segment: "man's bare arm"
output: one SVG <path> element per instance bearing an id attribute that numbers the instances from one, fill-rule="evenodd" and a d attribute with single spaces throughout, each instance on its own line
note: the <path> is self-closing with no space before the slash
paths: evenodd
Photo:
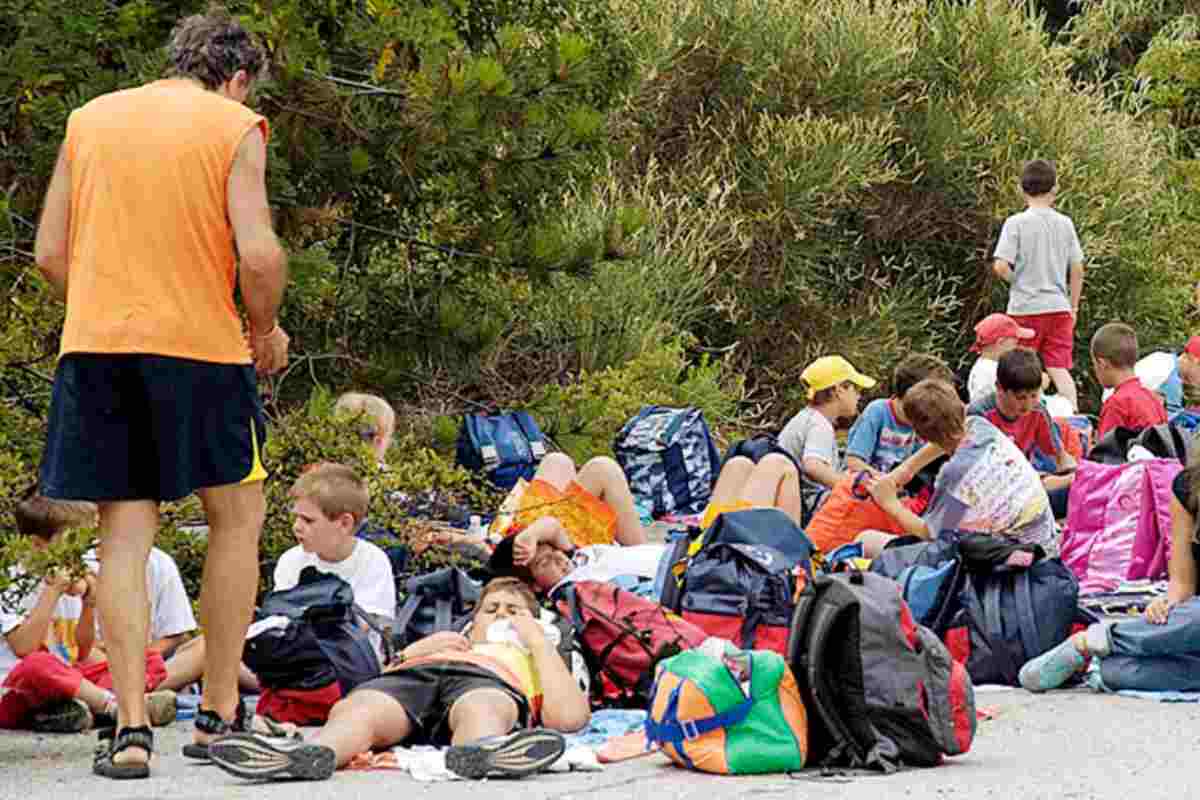
<path id="1" fill-rule="evenodd" d="M 60 148 L 57 162 L 46 193 L 41 220 L 37 231 L 35 247 L 35 260 L 39 269 L 60 299 L 66 299 L 69 264 L 69 250 L 71 203 L 71 187 L 70 167 L 64 148 Z"/>
<path id="2" fill-rule="evenodd" d="M 276 317 L 287 281 L 286 256 L 273 231 L 265 184 L 266 144 L 262 130 L 256 126 L 244 138 L 235 157 L 228 181 L 228 213 L 240 258 L 239 284 L 250 322 L 252 334 L 263 335 L 269 332 L 276 323 Z"/>

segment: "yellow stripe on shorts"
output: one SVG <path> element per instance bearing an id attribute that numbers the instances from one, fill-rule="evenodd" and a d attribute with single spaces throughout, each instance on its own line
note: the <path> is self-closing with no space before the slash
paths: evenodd
<path id="1" fill-rule="evenodd" d="M 252 465 L 250 471 L 239 483 L 246 484 L 256 482 L 263 481 L 268 477 L 268 473 L 262 463 L 260 456 L 256 430 L 255 422 L 252 418 L 250 422 L 252 453 Z"/>

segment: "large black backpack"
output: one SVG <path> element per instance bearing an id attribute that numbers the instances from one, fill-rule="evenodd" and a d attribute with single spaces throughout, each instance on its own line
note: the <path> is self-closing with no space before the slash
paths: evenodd
<path id="1" fill-rule="evenodd" d="M 854 572 L 816 577 L 800 595 L 792 622 L 787 656 L 809 714 L 809 764 L 893 771 L 900 766 L 934 766 L 945 756 L 966 753 L 970 748 L 976 728 L 973 684 L 965 669 L 953 661 L 944 645 L 931 630 L 915 624 L 894 580 L 868 573 Z"/>
<path id="2" fill-rule="evenodd" d="M 383 640 L 385 660 L 391 659 L 387 630 L 380 626 L 380 620 L 355 606 L 352 587 L 340 577 L 309 566 L 303 569 L 295 588 L 267 593 L 257 613 L 261 620 L 273 617 L 286 618 L 286 624 L 267 628 L 246 639 L 242 660 L 256 675 L 263 686 L 274 689 L 308 690 L 321 688 L 337 681 L 343 697 L 360 684 L 379 675 L 381 665 L 368 631 L 374 630 Z"/>
<path id="3" fill-rule="evenodd" d="M 1018 685 L 1019 669 L 1028 661 L 1050 650 L 1069 636 L 1075 623 L 1089 621 L 1078 605 L 1078 582 L 1070 570 L 1057 558 L 1037 560 L 1027 569 L 997 567 L 989 571 L 969 570 L 958 597 L 960 609 L 943 636 L 955 658 L 965 664 L 975 684 Z"/>
<path id="4" fill-rule="evenodd" d="M 462 630 L 473 614 L 481 595 L 482 585 L 457 567 L 445 567 L 430 573 L 412 577 L 405 582 L 403 594 L 404 598 L 397 612 L 394 639 L 397 648 L 401 648 L 435 632 Z"/>

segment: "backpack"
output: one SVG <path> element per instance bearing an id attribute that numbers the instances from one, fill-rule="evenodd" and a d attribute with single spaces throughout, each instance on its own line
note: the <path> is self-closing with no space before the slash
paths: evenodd
<path id="1" fill-rule="evenodd" d="M 608 584 L 591 581 L 580 581 L 563 586 L 552 598 L 560 614 L 570 621 L 591 675 L 591 695 L 594 706 L 645 708 L 652 688 L 655 667 L 662 660 L 683 651 L 699 646 L 707 636 L 704 631 L 668 612 L 660 605 Z"/>
<path id="2" fill-rule="evenodd" d="M 510 490 L 519 478 L 532 479 L 538 465 L 546 453 L 545 437 L 529 413 L 518 411 L 491 416 L 484 414 L 470 414 L 464 415 L 457 442 L 456 463 L 472 472 L 484 473 L 491 483 L 501 489 Z"/>
<path id="3" fill-rule="evenodd" d="M 383 638 L 385 658 L 390 660 L 388 637 L 372 617 L 355 606 L 352 589 L 346 581 L 334 574 L 321 572 L 311 565 L 301 571 L 297 585 L 289 589 L 271 592 L 264 597 L 259 610 L 260 626 L 266 626 L 246 638 L 242 660 L 258 677 L 263 686 L 271 689 L 310 690 L 326 687 L 336 681 L 343 697 L 360 684 L 379 675 L 381 667 L 378 656 L 363 622 Z M 285 617 L 286 623 L 273 626 L 264 624 L 271 617 Z"/>
<path id="4" fill-rule="evenodd" d="M 767 455 L 773 453 L 784 455 L 795 465 L 798 471 L 801 469 L 794 456 L 779 445 L 777 435 L 769 433 L 760 433 L 750 438 L 737 441 L 728 448 L 721 462 L 722 466 L 735 457 L 746 457 L 756 464 Z"/>
<path id="5" fill-rule="evenodd" d="M 940 763 L 943 756 L 968 752 L 977 728 L 972 680 L 962 665 L 954 662 L 946 648 L 931 630 L 915 624 L 896 583 L 877 574 L 854 572 L 817 577 L 800 595 L 793 620 L 787 655 L 809 714 L 809 762 L 829 766 L 866 767 L 892 773 L 899 765 L 932 766 Z"/>
<path id="6" fill-rule="evenodd" d="M 1152 459 L 1127 464 L 1109 465 L 1086 461 L 1080 462 L 1070 492 L 1067 523 L 1061 546 L 1061 560 L 1077 576 L 1082 594 L 1114 590 L 1125 580 L 1156 579 L 1166 577 L 1171 547 L 1171 515 L 1172 481 L 1183 468 L 1176 460 Z"/>
<path id="7" fill-rule="evenodd" d="M 958 608 L 958 597 L 965 574 L 965 568 L 959 550 L 957 536 L 944 535 L 936 540 L 894 547 L 886 547 L 880 555 L 871 561 L 869 571 L 896 581 L 901 587 L 902 595 L 917 623 L 929 628 L 941 637 Z"/>
<path id="8" fill-rule="evenodd" d="M 445 567 L 431 573 L 415 576 L 407 580 L 404 587 L 404 602 L 399 608 L 395 622 L 394 640 L 398 649 L 436 632 L 462 630 L 473 614 L 481 594 L 481 584 L 456 567 Z"/>
<path id="9" fill-rule="evenodd" d="M 1187 466 L 1192 436 L 1186 429 L 1169 423 L 1150 426 L 1143 429 L 1133 429 L 1120 426 L 1114 428 L 1104 435 L 1088 453 L 1087 460 L 1104 464 L 1119 465 L 1127 463 L 1129 450 L 1139 445 L 1149 451 L 1153 457 L 1177 460 L 1183 466 Z"/>
<path id="10" fill-rule="evenodd" d="M 1079 586 L 1074 576 L 1058 558 L 1036 560 L 1028 569 L 995 568 L 991 571 L 970 571 L 959 595 L 960 610 L 945 634 L 946 643 L 955 660 L 965 665 L 973 681 L 978 684 L 1018 685 L 1018 671 L 1028 661 L 1046 652 L 1068 638 L 1076 621 L 1080 619 L 1078 600 Z"/>
<path id="11" fill-rule="evenodd" d="M 783 657 L 773 652 L 727 650 L 720 659 L 695 649 L 672 657 L 658 665 L 644 728 L 648 745 L 657 745 L 679 766 L 716 774 L 754 774 L 787 772 L 804 768 L 808 736 L 807 715 L 794 678 Z"/>
<path id="12" fill-rule="evenodd" d="M 679 409 L 653 405 L 644 407 L 622 427 L 613 442 L 614 454 L 628 481 L 631 492 L 641 505 L 648 505 L 655 517 L 671 514 L 696 514 L 704 510 L 719 472 L 720 457 L 701 411 L 692 407 Z"/>

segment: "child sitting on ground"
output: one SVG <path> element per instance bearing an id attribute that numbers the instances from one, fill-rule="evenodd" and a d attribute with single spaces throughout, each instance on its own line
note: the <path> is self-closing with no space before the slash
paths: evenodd
<path id="1" fill-rule="evenodd" d="M 945 532 L 975 532 L 1006 536 L 1018 542 L 1040 545 L 1050 557 L 1058 554 L 1058 543 L 1047 494 L 1038 475 L 1010 438 L 981 416 L 967 416 L 955 388 L 942 380 L 923 380 L 906 393 L 903 406 L 917 433 L 950 456 L 937 476 L 929 506 L 923 517 L 916 515 L 900 502 L 895 478 L 889 475 L 868 480 L 868 489 L 878 504 L 910 535 L 930 540 Z M 866 557 L 875 558 L 896 535 L 868 530 L 858 536 Z"/>
<path id="2" fill-rule="evenodd" d="M 892 381 L 892 397 L 885 399 L 877 399 L 868 404 L 849 432 L 846 450 L 846 467 L 849 472 L 870 471 L 876 473 L 891 472 L 920 450 L 923 443 L 911 425 L 902 402 L 908 390 L 919 382 L 928 378 L 935 378 L 952 383 L 955 377 L 943 361 L 931 355 L 916 354 L 907 357 L 896 367 Z"/>
<path id="3" fill-rule="evenodd" d="M 1118 426 L 1136 430 L 1167 422 L 1166 410 L 1160 397 L 1143 386 L 1133 370 L 1137 361 L 1138 343 L 1136 333 L 1131 326 L 1116 322 L 1103 325 L 1093 336 L 1090 349 L 1093 370 L 1098 382 L 1104 387 L 1115 390 L 1102 406 L 1097 433 L 1099 438 Z"/>
<path id="4" fill-rule="evenodd" d="M 89 659 L 96 638 L 95 575 L 90 573 L 78 581 L 56 574 L 48 576 L 37 591 L 17 601 L 20 609 L 14 613 L 0 603 L 0 720 L 0 729 L 30 728 L 42 732 L 76 732 L 115 724 L 117 707 L 108 661 Z M 46 550 L 69 529 L 95 524 L 95 504 L 53 500 L 34 494 L 20 501 L 15 511 L 18 534 L 30 537 L 34 549 Z M 146 668 L 147 713 L 151 725 L 164 725 L 175 719 L 175 693 L 154 691 L 165 675 L 161 653 L 148 649 Z"/>
<path id="5" fill-rule="evenodd" d="M 327 722 L 310 741 L 238 733 L 218 740 L 210 748 L 214 763 L 229 773 L 249 779 L 326 779 L 357 755 L 375 749 L 414 744 L 450 745 L 445 755 L 446 768 L 465 778 L 481 779 L 491 775 L 518 777 L 534 774 L 552 765 L 566 750 L 562 733 L 582 729 L 590 720 L 589 702 L 554 644 L 545 636 L 535 595 L 518 580 L 501 577 L 484 586 L 468 636 L 452 632 L 435 633 L 406 647 L 381 676 L 358 687 L 334 707 Z M 508 629 L 504 638 L 514 635 L 519 644 L 493 640 L 492 628 Z"/>
<path id="6" fill-rule="evenodd" d="M 1196 535 L 1197 501 L 1200 497 L 1200 464 L 1195 461 L 1174 480 L 1171 506 L 1172 526 L 1172 545 L 1167 596 L 1155 599 L 1146 609 L 1143 619 L 1092 624 L 1086 631 L 1075 634 L 1055 648 L 1025 664 L 1018 675 L 1021 685 L 1030 691 L 1038 692 L 1056 688 L 1087 667 L 1089 658 L 1094 657 L 1100 661 L 1089 682 L 1098 688 L 1114 691 L 1125 689 L 1151 691 L 1200 691 L 1200 600 L 1197 596 L 1197 577 L 1200 572 L 1200 540 Z"/>
<path id="7" fill-rule="evenodd" d="M 841 419 L 852 420 L 857 417 L 862 389 L 869 389 L 877 385 L 875 380 L 858 372 L 849 361 L 840 356 L 826 356 L 816 360 L 802 371 L 801 377 L 807 388 L 809 403 L 785 425 L 778 438 L 778 446 L 790 455 L 802 469 L 802 497 L 806 518 L 810 516 L 824 496 L 845 475 L 839 464 L 835 427 Z"/>
<path id="8" fill-rule="evenodd" d="M 1067 511 L 1067 493 L 1073 478 L 1071 472 L 1076 466 L 1075 460 L 1066 450 L 1059 430 L 1041 400 L 1043 370 L 1038 354 L 1031 349 L 1017 348 L 1002 356 L 998 364 L 995 391 L 971 403 L 966 414 L 982 416 L 1011 438 L 1028 460 L 1043 473 L 1043 482 L 1050 496 L 1056 518 L 1065 518 Z"/>
<path id="9" fill-rule="evenodd" d="M 303 569 L 312 565 L 319 572 L 337 575 L 351 586 L 355 603 L 369 614 L 393 617 L 396 611 L 395 585 L 388 557 L 376 545 L 356 537 L 355 532 L 368 510 L 369 496 L 365 485 L 352 468 L 337 464 L 321 464 L 303 474 L 291 488 L 293 528 L 298 544 L 284 553 L 277 562 L 272 582 L 276 592 L 297 586 Z M 313 719 L 322 720 L 341 695 L 336 683 L 311 692 L 295 693 L 288 690 L 265 690 L 257 706 L 257 715 L 281 722 L 310 723 Z M 201 636 L 182 646 L 166 665 L 165 687 L 178 689 L 197 681 L 203 673 L 206 641 Z M 195 740 L 184 748 L 184 755 L 204 761 L 208 756 L 208 742 L 230 726 L 210 711 L 202 710 L 197 717 Z M 258 689 L 258 679 L 243 663 L 239 682 L 244 689 Z M 233 724 L 244 727 L 246 721 L 238 717 Z"/>
<path id="10" fill-rule="evenodd" d="M 1035 333 L 1032 329 L 1022 327 L 1010 317 L 1004 314 L 995 313 L 986 317 L 975 326 L 976 339 L 970 351 L 980 353 L 969 373 L 968 382 L 968 395 L 970 403 L 975 403 L 995 391 L 999 359 L 1018 346 L 1020 341 L 1034 337 Z"/>

